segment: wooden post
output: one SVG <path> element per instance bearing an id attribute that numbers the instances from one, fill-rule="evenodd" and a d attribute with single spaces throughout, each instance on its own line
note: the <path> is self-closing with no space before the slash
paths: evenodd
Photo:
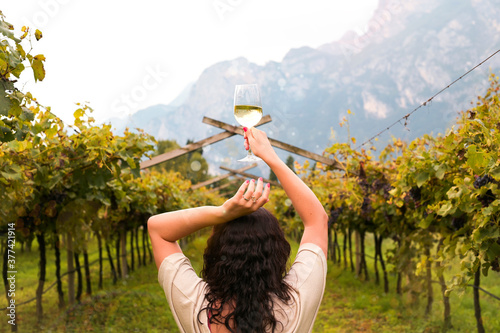
<path id="1" fill-rule="evenodd" d="M 201 182 L 191 186 L 191 189 L 194 190 L 200 188 L 204 186 L 207 186 L 214 183 L 229 177 L 235 174 L 236 173 L 230 172 L 232 173 L 222 175 L 208 180 L 203 182 Z M 253 168 L 257 166 L 257 162 L 252 164 L 244 167 L 237 170 L 235 171 L 239 172 L 243 172 Z"/>
<path id="2" fill-rule="evenodd" d="M 234 179 L 227 183 L 217 187 L 217 188 L 210 189 L 209 192 L 212 192 L 219 191 L 237 183 L 241 181 L 242 181 L 243 178 L 242 177 L 238 177 Z"/>
<path id="3" fill-rule="evenodd" d="M 70 233 L 66 233 L 67 255 L 67 260 L 68 282 L 68 302 L 70 306 L 75 305 L 75 278 L 74 259 L 73 242 L 72 237 Z"/>
<path id="4" fill-rule="evenodd" d="M 269 138 L 270 143 L 275 147 L 291 152 L 295 154 L 303 156 L 333 167 L 337 169 L 345 169 L 336 161 L 328 158 L 288 144 L 271 138 Z M 233 126 L 223 122 L 204 117 L 203 122 L 210 125 L 218 127 L 227 131 L 242 135 L 244 135 L 242 128 Z"/>
<path id="5" fill-rule="evenodd" d="M 240 175 L 245 177 L 254 179 L 258 179 L 260 177 L 244 172 L 238 172 L 238 170 L 231 169 L 223 166 L 220 166 L 221 169 Z M 263 179 L 264 182 L 270 183 L 275 186 L 281 187 L 282 186 L 278 183 L 267 179 Z"/>
<path id="6" fill-rule="evenodd" d="M 225 130 L 225 131 L 210 137 L 175 150 L 156 156 L 151 159 L 140 164 L 140 168 L 144 169 L 185 154 L 195 150 L 238 134 L 243 136 L 244 134 L 242 127 L 235 126 L 216 120 L 206 117 L 203 118 L 203 123 L 211 125 Z M 316 161 L 333 167 L 334 168 L 344 170 L 343 166 L 335 160 L 326 157 L 300 148 L 271 138 L 269 138 L 270 143 L 275 147 L 288 151 L 293 153 Z M 256 126 L 259 126 L 272 121 L 270 116 L 266 114 Z"/>
<path id="7" fill-rule="evenodd" d="M 360 233 L 356 230 L 354 231 L 355 239 L 355 250 L 356 254 L 355 258 L 356 258 L 355 265 L 356 269 L 355 267 L 356 277 L 358 277 L 358 279 L 361 275 L 361 245 L 360 247 L 361 240 Z"/>
<path id="8" fill-rule="evenodd" d="M 121 252 L 120 256 L 121 264 L 121 275 L 124 280 L 128 278 L 128 271 L 127 254 L 126 239 L 127 241 L 126 231 L 124 226 L 123 225 L 120 229 L 120 240 Z"/>
<path id="9" fill-rule="evenodd" d="M 181 148 L 170 151 L 160 155 L 154 157 L 149 160 L 145 161 L 140 164 L 140 168 L 143 169 L 153 166 L 166 161 L 185 154 L 203 147 L 233 136 L 236 134 L 240 134 L 243 135 L 243 129 L 235 126 L 230 125 L 232 130 L 219 133 L 210 137 L 194 143 L 189 144 Z M 256 126 L 260 126 L 261 125 L 269 122 L 272 120 L 270 116 L 266 114 Z"/>

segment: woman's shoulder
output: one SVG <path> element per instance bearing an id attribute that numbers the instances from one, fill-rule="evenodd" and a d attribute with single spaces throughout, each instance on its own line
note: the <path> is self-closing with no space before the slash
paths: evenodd
<path id="1" fill-rule="evenodd" d="M 166 257 L 161 264 L 158 271 L 158 280 L 160 284 L 165 290 L 165 286 L 174 285 L 182 289 L 192 288 L 195 284 L 199 287 L 204 287 L 204 282 L 198 275 L 194 269 L 189 259 L 182 253 L 175 253 Z"/>
<path id="2" fill-rule="evenodd" d="M 288 273 L 284 280 L 294 288 L 302 288 L 316 285 L 316 289 L 319 286 L 318 283 L 323 284 L 326 279 L 327 267 L 327 261 L 321 248 L 317 245 L 313 243 L 305 243 L 300 245 L 300 246 L 295 259 Z"/>
<path id="3" fill-rule="evenodd" d="M 310 243 L 304 243 L 300 245 L 297 254 L 296 259 L 297 261 L 297 258 L 308 257 L 315 258 L 319 260 L 326 268 L 327 262 L 327 260 L 323 251 L 319 245 L 312 243 L 308 242 Z"/>
<path id="4" fill-rule="evenodd" d="M 189 332 L 198 332 L 195 328 L 202 324 L 198 322 L 196 317 L 204 305 L 207 288 L 206 282 L 201 279 L 193 268 L 189 259 L 181 253 L 176 253 L 168 256 L 164 259 L 160 266 L 158 274 L 158 279 L 160 284 L 163 289 L 173 315 L 177 323 L 184 327 L 189 327 Z"/>
<path id="5" fill-rule="evenodd" d="M 324 258 L 324 252 L 323 254 L 320 246 L 316 244 L 311 242 L 306 242 L 308 243 L 304 243 L 300 244 L 298 252 L 303 251 L 311 251 L 318 254 L 321 252 L 323 255 Z"/>

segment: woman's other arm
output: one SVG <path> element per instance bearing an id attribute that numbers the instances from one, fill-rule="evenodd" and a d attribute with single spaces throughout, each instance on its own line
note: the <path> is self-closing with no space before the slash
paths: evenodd
<path id="1" fill-rule="evenodd" d="M 322 205 L 310 188 L 279 158 L 270 143 L 265 133 L 255 128 L 251 128 L 246 131 L 245 149 L 249 143 L 254 154 L 264 160 L 276 175 L 286 193 L 303 222 L 304 226 L 304 233 L 301 240 L 301 244 L 308 243 L 313 243 L 319 246 L 327 256 L 328 232 L 328 217 Z"/>
<path id="2" fill-rule="evenodd" d="M 155 215 L 149 218 L 148 223 L 148 232 L 151 240 L 156 266 L 159 268 L 164 259 L 171 254 L 182 252 L 176 241 L 194 232 L 203 228 L 230 221 L 238 217 L 251 213 L 265 204 L 268 200 L 270 189 L 268 186 L 264 187 L 261 179 L 257 183 L 253 180 L 251 181 L 245 181 L 233 197 L 220 206 L 207 206 L 175 211 Z M 250 199 L 254 195 L 257 201 L 249 200 L 245 200 L 244 198 Z"/>

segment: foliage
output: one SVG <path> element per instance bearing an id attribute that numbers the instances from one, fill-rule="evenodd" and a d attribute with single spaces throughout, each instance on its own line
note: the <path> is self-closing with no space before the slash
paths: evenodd
<path id="1" fill-rule="evenodd" d="M 166 302 L 165 296 L 157 280 L 157 274 L 154 262 L 135 270 L 125 282 L 112 285 L 109 270 L 105 271 L 104 290 L 83 298 L 81 302 L 72 307 L 59 310 L 57 306 L 57 295 L 54 288 L 49 290 L 45 295 L 44 301 L 51 310 L 44 319 L 44 330 L 37 330 L 34 312 L 34 302 L 21 305 L 17 308 L 18 315 L 21 321 L 19 331 L 68 332 L 134 331 L 153 332 L 162 330 L 168 332 L 179 332 Z M 315 323 L 313 332 L 349 332 L 356 330 L 370 332 L 440 332 L 440 323 L 439 308 L 427 319 L 410 300 L 393 293 L 384 293 L 375 283 L 366 283 L 356 278 L 355 274 L 344 270 L 329 261 L 326 290 Z M 35 253 L 19 253 L 18 261 L 24 263 L 18 277 L 18 301 L 31 299 L 35 289 L 38 271 Z M 456 315 L 455 328 L 450 332 L 473 332 L 475 323 L 469 317 L 474 308 L 469 300 L 470 288 L 462 298 L 452 294 L 452 300 L 456 305 L 453 310 Z M 203 249 L 208 235 L 204 234 L 183 248 L 198 273 L 201 269 Z M 492 301 L 484 304 L 483 308 L 487 333 L 498 331 L 500 320 L 497 315 L 500 305 Z M 484 288 L 496 293 L 499 289 L 498 283 L 492 275 L 484 280 Z M 97 245 L 94 238 L 89 247 L 90 262 L 98 260 Z M 48 271 L 55 272 L 54 256 L 51 252 L 48 257 Z M 92 285 L 97 286 L 96 263 L 92 268 Z M 1 321 L 0 331 L 7 331 L 7 321 Z M 296 253 L 299 244 L 292 242 L 292 252 Z M 47 281 L 50 285 L 55 279 L 52 274 Z M 373 255 L 370 244 L 368 253 Z M 4 299 L 0 306 L 6 306 Z"/>
<path id="2" fill-rule="evenodd" d="M 329 214 L 330 243 L 328 251 L 336 264 L 341 263 L 338 235 L 344 235 L 344 264 L 347 269 L 347 250 L 352 257 L 351 236 L 356 236 L 356 244 L 360 245 L 355 276 L 370 279 L 365 259 L 367 234 L 374 234 L 375 275 L 378 280 L 378 264 L 382 266 L 387 294 L 387 272 L 396 274 L 396 290 L 400 295 L 405 290 L 415 300 L 426 294 L 432 303 L 432 266 L 446 292 L 443 300 L 455 289 L 463 291 L 478 271 L 486 275 L 500 271 L 499 185 L 500 181 L 500 97 L 498 77 L 492 75 L 489 89 L 446 135 L 436 137 L 425 135 L 407 144 L 396 138 L 381 152 L 378 160 L 373 157 L 373 149 L 358 151 L 350 146 L 357 141 L 349 136 L 347 143 L 336 143 L 324 150 L 326 155 L 341 164 L 341 170 L 332 169 L 319 163 L 309 166 L 309 162 L 292 166 L 316 194 Z M 199 150 L 150 170 L 140 171 L 140 161 L 151 156 L 155 148 L 155 139 L 141 131 L 134 133 L 127 131 L 121 136 L 114 135 L 109 125 L 96 126 L 89 107 L 81 104 L 74 112 L 74 125 L 70 129 L 47 108 L 40 105 L 30 93 L 24 93 L 15 87 L 16 80 L 27 67 L 31 67 L 36 82 L 44 79 L 44 56 L 24 52 L 26 41 L 31 48 L 31 31 L 23 26 L 21 37 L 14 37 L 13 28 L 0 13 L 0 81 L 5 95 L 0 96 L 0 232 L 5 233 L 9 222 L 16 225 L 16 242 L 29 244 L 35 239 L 49 243 L 58 254 L 60 244 L 67 246 L 68 255 L 75 251 L 76 255 L 87 250 L 93 236 L 104 240 L 107 249 L 110 242 L 126 241 L 127 232 L 136 235 L 152 214 L 196 206 L 221 203 L 221 197 L 205 189 L 191 191 L 191 184 L 206 180 L 208 167 Z M 283 189 L 275 189 L 267 207 L 272 209 L 292 239 L 299 241 L 302 225 Z M 39 290 L 43 288 L 45 269 L 45 249 L 40 245 Z M 156 154 L 180 147 L 173 141 L 159 141 L 156 147 Z M 458 256 L 461 268 L 445 281 L 444 276 Z M 393 246 L 382 248 L 383 239 L 390 239 Z M 33 34 L 38 41 L 43 35 L 37 30 Z M 346 117 L 341 125 L 350 125 Z M 66 236 L 64 242 L 60 243 L 60 235 Z"/>
<path id="3" fill-rule="evenodd" d="M 64 306 L 64 293 L 62 289 L 60 270 L 60 249 L 66 249 L 68 256 L 68 264 L 74 260 L 79 277 L 81 273 L 78 256 L 83 253 L 85 270 L 88 275 L 87 252 L 91 238 L 99 238 L 100 272 L 102 276 L 102 249 L 106 248 L 115 283 L 117 271 L 124 280 L 127 276 L 128 266 L 126 253 L 119 254 L 116 246 L 116 266 L 122 265 L 121 271 L 114 268 L 109 246 L 110 242 L 121 243 L 124 252 L 128 233 L 132 237 L 145 228 L 148 217 L 161 212 L 205 204 L 219 204 L 220 200 L 213 194 L 209 194 L 204 190 L 194 193 L 190 190 L 191 182 L 175 172 L 140 171 L 140 162 L 153 151 L 155 139 L 140 130 L 134 133 L 127 131 L 121 136 L 114 135 L 110 125 L 95 125 L 91 108 L 79 104 L 74 113 L 74 124 L 68 126 L 50 112 L 50 108 L 43 107 L 28 93 L 23 93 L 13 86 L 26 66 L 22 62 L 28 62 L 33 70 L 35 81 L 44 79 L 43 63 L 45 59 L 42 55 L 34 56 L 25 52 L 21 44 L 26 37 L 31 41 L 30 29 L 23 26 L 21 38 L 15 38 L 12 25 L 6 23 L 0 12 L 1 47 L 0 62 L 1 81 L 8 95 L 0 97 L 0 124 L 2 132 L 0 143 L 0 233 L 6 233 L 8 225 L 15 225 L 17 244 L 26 244 L 28 248 L 35 238 L 39 245 L 39 277 L 36 295 L 37 318 L 40 323 L 43 317 L 42 294 L 47 273 L 46 251 L 53 249 L 56 253 L 56 272 L 60 301 L 59 306 Z M 204 161 L 199 152 L 189 155 L 190 161 Z M 81 297 L 82 281 L 80 277 L 77 299 Z M 68 288 L 69 300 L 74 299 L 74 290 Z M 41 32 L 35 31 L 36 40 L 41 39 Z M 146 245 L 143 245 L 143 262 L 145 258 Z M 10 297 L 6 292 L 6 298 L 9 303 Z"/>
<path id="4" fill-rule="evenodd" d="M 401 206 L 405 197 L 410 196 L 414 206 L 411 217 L 419 231 L 427 230 L 433 234 L 435 239 L 443 239 L 443 245 L 435 259 L 445 263 L 459 254 L 462 259 L 462 273 L 454 278 L 453 285 L 463 287 L 468 283 L 476 270 L 481 269 L 483 274 L 487 275 L 490 267 L 499 272 L 500 242 L 499 205 L 500 158 L 499 154 L 500 142 L 500 108 L 498 79 L 491 76 L 491 85 L 484 97 L 479 97 L 476 106 L 463 113 L 456 127 L 452 129 L 443 137 L 434 137 L 426 136 L 413 141 L 398 160 L 398 177 L 393 195 Z"/>
<path id="5" fill-rule="evenodd" d="M 32 55 L 32 34 L 29 28 L 23 26 L 21 37 L 16 37 L 13 31 L 14 29 L 13 25 L 5 21 L 5 17 L 0 10 L 0 88 L 2 93 L 0 95 L 0 142 L 8 142 L 15 139 L 19 141 L 24 140 L 28 134 L 35 135 L 50 128 L 50 124 L 42 122 L 34 122 L 38 109 L 36 100 L 29 92 L 24 93 L 14 86 L 15 84 L 27 67 L 31 67 L 33 75 L 35 81 L 42 81 L 45 77 L 45 73 L 44 64 L 45 58 L 42 54 Z M 35 30 L 34 36 L 37 41 L 42 38 L 42 34 L 39 30 Z M 24 50 L 29 48 L 28 53 Z"/>
<path id="6" fill-rule="evenodd" d="M 356 236 L 356 276 L 369 280 L 369 274 L 366 265 L 364 245 L 367 233 L 373 234 L 376 243 L 375 254 L 375 273 L 377 283 L 379 278 L 378 264 L 383 268 L 385 292 L 388 292 L 388 275 L 391 271 L 397 275 L 396 290 L 399 294 L 406 292 L 417 302 L 421 294 L 427 296 L 427 311 L 430 315 L 433 299 L 433 269 L 443 289 L 443 302 L 449 297 L 452 290 L 464 291 L 474 277 L 474 286 L 478 287 L 477 271 L 486 277 L 491 270 L 499 272 L 500 246 L 499 208 L 500 204 L 500 134 L 500 109 L 498 76 L 491 75 L 491 85 L 483 97 L 479 97 L 475 106 L 463 113 L 458 123 L 443 136 L 424 135 L 408 144 L 398 139 L 393 139 L 375 160 L 372 155 L 375 149 L 357 151 L 350 147 L 357 141 L 349 136 L 347 143 L 335 143 L 324 151 L 327 156 L 336 160 L 341 166 L 340 170 L 331 169 L 318 163 L 310 167 L 307 160 L 303 166 L 296 164 L 296 171 L 313 190 L 330 214 L 330 236 L 329 254 L 334 262 L 342 264 L 338 233 L 344 236 L 344 266 L 354 268 L 354 263 L 348 264 L 347 255 L 352 258 L 351 235 Z M 287 204 L 286 197 L 279 193 L 272 203 L 278 216 L 286 222 L 288 234 L 293 236 L 293 230 L 302 227 Z M 460 269 L 450 276 L 444 276 L 458 256 L 460 260 Z M 383 239 L 390 239 L 394 245 L 381 253 Z M 344 118 L 341 125 L 349 125 L 348 119 Z"/>
<path id="7" fill-rule="evenodd" d="M 153 167 L 151 169 L 159 171 L 163 170 L 179 172 L 184 175 L 184 177 L 191 180 L 192 184 L 196 184 L 204 181 L 209 178 L 208 169 L 208 164 L 202 154 L 203 152 L 201 148 L 167 161 Z M 174 140 L 159 140 L 156 145 L 154 156 L 159 155 L 180 148 L 179 144 Z M 186 145 L 188 145 L 194 142 L 192 140 L 188 140 Z"/>

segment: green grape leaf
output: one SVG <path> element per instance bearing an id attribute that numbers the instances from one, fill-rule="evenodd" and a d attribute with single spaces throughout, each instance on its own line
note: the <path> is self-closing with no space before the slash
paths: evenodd
<path id="1" fill-rule="evenodd" d="M 458 198 L 462 195 L 462 188 L 458 186 L 454 186 L 449 189 L 447 193 L 446 193 L 449 199 Z"/>
<path id="2" fill-rule="evenodd" d="M 4 73 L 8 72 L 7 71 L 8 65 L 6 61 L 0 57 L 0 73 L 2 73 L 2 75 L 6 75 Z"/>
<path id="3" fill-rule="evenodd" d="M 133 176 L 137 178 L 139 178 L 141 176 L 140 172 L 140 168 L 132 168 L 131 171 Z"/>
<path id="4" fill-rule="evenodd" d="M 16 131 L 15 138 L 17 141 L 21 141 L 25 140 L 26 136 L 27 136 L 28 132 L 27 130 L 23 128 L 24 129 L 19 129 Z"/>
<path id="5" fill-rule="evenodd" d="M 11 108 L 11 99 L 5 93 L 5 91 L 14 89 L 14 85 L 13 82 L 9 81 L 0 80 L 0 88 L 2 93 L 0 93 L 0 115 L 4 116 L 8 116 L 10 108 Z"/>
<path id="6" fill-rule="evenodd" d="M 418 225 L 419 225 L 419 227 L 423 229 L 427 229 L 431 224 L 434 219 L 432 215 L 430 214 L 425 218 L 421 219 Z"/>
<path id="7" fill-rule="evenodd" d="M 446 202 L 441 206 L 437 212 L 438 215 L 442 216 L 446 216 L 452 214 L 456 211 L 456 207 L 449 201 Z"/>
<path id="8" fill-rule="evenodd" d="M 482 227 L 475 229 L 472 235 L 475 242 L 480 243 L 488 239 L 496 239 L 500 237 L 500 229 L 496 226 L 484 226 L 486 227 Z"/>
<path id="9" fill-rule="evenodd" d="M 86 111 L 81 108 L 80 108 L 76 110 L 73 115 L 74 115 L 74 118 L 78 119 L 82 117 L 85 113 L 85 112 Z"/>
<path id="10" fill-rule="evenodd" d="M 44 66 L 42 61 L 46 60 L 45 59 L 44 57 L 39 55 L 34 57 L 31 64 L 34 76 L 35 82 L 39 81 L 43 81 L 45 77 L 45 71 Z"/>
<path id="11" fill-rule="evenodd" d="M 21 181 L 22 180 L 22 176 L 21 173 L 15 172 L 6 172 L 0 171 L 0 174 L 4 177 L 9 180 L 17 181 Z"/>
<path id="12" fill-rule="evenodd" d="M 430 174 L 428 172 L 424 171 L 422 172 L 420 172 L 416 175 L 415 180 L 418 187 L 420 187 L 430 178 Z"/>
<path id="13" fill-rule="evenodd" d="M 500 167 L 495 167 L 495 168 L 491 170 L 490 174 L 494 179 L 499 180 L 500 180 Z"/>
<path id="14" fill-rule="evenodd" d="M 500 257 L 500 245 L 495 241 L 490 243 L 488 248 L 486 252 L 487 255 L 489 260 L 491 261 L 498 257 Z"/>
<path id="15" fill-rule="evenodd" d="M 129 168 L 134 169 L 136 168 L 136 164 L 133 158 L 129 157 L 126 158 L 127 164 L 131 167 Z"/>
<path id="16" fill-rule="evenodd" d="M 16 50 L 22 59 L 25 59 L 26 55 L 26 53 L 23 48 L 21 44 L 17 43 L 19 44 L 16 44 Z"/>
<path id="17" fill-rule="evenodd" d="M 30 122 L 34 120 L 35 116 L 33 112 L 29 109 L 25 107 L 22 107 L 22 113 L 20 116 L 20 118 L 21 120 Z"/>
<path id="18" fill-rule="evenodd" d="M 35 37 L 37 41 L 41 39 L 43 36 L 42 32 L 38 29 L 36 29 L 35 33 Z"/>
<path id="19" fill-rule="evenodd" d="M 51 127 L 45 130 L 45 135 L 46 133 L 47 138 L 53 138 L 56 134 L 58 129 L 57 126 L 51 126 Z"/>
<path id="20" fill-rule="evenodd" d="M 453 150 L 455 146 L 454 142 L 455 138 L 455 134 L 452 132 L 450 132 L 445 138 L 444 142 L 445 148 L 449 150 Z"/>
<path id="21" fill-rule="evenodd" d="M 13 133 L 12 133 L 10 129 L 2 126 L 0 126 L 0 141 L 3 142 L 9 142 L 15 139 L 15 137 Z"/>
<path id="22" fill-rule="evenodd" d="M 20 43 L 21 41 L 21 40 L 15 37 L 13 33 L 9 30 L 9 26 L 6 22 L 2 21 L 0 21 L 0 33 L 1 33 L 8 38 L 9 38 L 16 42 L 16 43 Z"/>
<path id="23" fill-rule="evenodd" d="M 19 117 L 22 113 L 22 109 L 18 100 L 14 99 L 12 99 L 11 102 L 11 107 L 9 110 L 9 116 Z"/>
<path id="24" fill-rule="evenodd" d="M 442 164 L 437 167 L 435 167 L 436 175 L 436 177 L 440 180 L 442 180 L 444 177 L 446 170 L 446 166 L 443 164 Z"/>
<path id="25" fill-rule="evenodd" d="M 485 153 L 475 145 L 470 145 L 467 150 L 467 163 L 476 173 L 480 172 L 482 168 L 486 167 L 487 163 L 487 161 L 485 158 Z"/>
<path id="26" fill-rule="evenodd" d="M 16 77 L 19 78 L 22 72 L 25 68 L 24 64 L 20 63 L 10 72 Z"/>

